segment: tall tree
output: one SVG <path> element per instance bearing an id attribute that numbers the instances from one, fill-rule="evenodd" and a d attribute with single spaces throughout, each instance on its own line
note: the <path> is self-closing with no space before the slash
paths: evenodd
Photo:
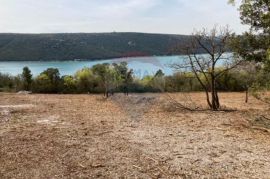
<path id="1" fill-rule="evenodd" d="M 23 70 L 22 75 L 23 85 L 23 89 L 27 91 L 29 91 L 31 87 L 32 81 L 32 76 L 31 71 L 28 67 L 24 67 Z"/>
<path id="2" fill-rule="evenodd" d="M 103 63 L 105 64 L 98 64 L 93 66 L 92 68 L 94 75 L 96 75 L 99 80 L 101 84 L 104 89 L 104 95 L 107 99 L 109 96 L 110 91 L 112 94 L 113 92 L 113 90 L 118 86 L 120 79 L 120 78 L 119 74 L 118 74 L 113 66 L 107 63 Z"/>
<path id="3" fill-rule="evenodd" d="M 118 74 L 120 78 L 120 86 L 124 93 L 127 95 L 129 94 L 129 90 L 130 86 L 133 81 L 133 71 L 132 69 L 128 69 L 128 67 L 127 62 L 121 62 L 120 64 L 116 64 L 116 63 L 113 64 L 114 68 Z"/>
<path id="4" fill-rule="evenodd" d="M 153 87 L 154 88 L 160 91 L 160 92 L 164 92 L 165 90 L 166 83 L 165 82 L 165 75 L 161 69 L 159 69 L 155 74 L 152 79 L 151 82 L 151 83 Z"/>
<path id="5" fill-rule="evenodd" d="M 241 4 L 239 9 L 242 23 L 250 26 L 250 32 L 246 32 L 243 36 L 238 36 L 238 42 L 240 42 L 233 47 L 238 52 L 243 52 L 239 54 L 245 57 L 249 60 L 253 60 L 265 62 L 269 64 L 270 57 L 269 53 L 270 49 L 270 0 L 241 0 Z M 238 0 L 229 0 L 230 3 L 234 3 Z"/>
<path id="6" fill-rule="evenodd" d="M 76 84 L 79 92 L 93 92 L 94 88 L 97 86 L 95 77 L 91 68 L 83 68 L 75 73 L 74 78 L 76 80 Z"/>
<path id="7" fill-rule="evenodd" d="M 56 68 L 48 68 L 48 69 L 44 71 L 37 77 L 35 81 L 36 85 L 35 87 L 37 91 L 49 93 L 56 93 L 60 91 L 61 81 L 60 73 L 58 69 Z M 44 90 L 42 90 L 42 87 L 44 87 Z"/>

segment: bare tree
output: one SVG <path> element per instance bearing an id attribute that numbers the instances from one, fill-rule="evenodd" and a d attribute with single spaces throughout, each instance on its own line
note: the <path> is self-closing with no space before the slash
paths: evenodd
<path id="1" fill-rule="evenodd" d="M 220 109 L 220 104 L 218 92 L 217 87 L 217 79 L 221 77 L 224 73 L 232 69 L 238 65 L 242 60 L 238 58 L 232 58 L 231 54 L 226 52 L 228 51 L 227 44 L 230 38 L 231 34 L 228 27 L 223 27 L 219 29 L 215 27 L 209 31 L 205 29 L 194 33 L 189 41 L 184 45 L 176 47 L 188 56 L 185 59 L 179 63 L 173 64 L 172 67 L 178 70 L 187 70 L 192 71 L 202 87 L 205 91 L 207 103 L 212 110 L 216 110 Z"/>

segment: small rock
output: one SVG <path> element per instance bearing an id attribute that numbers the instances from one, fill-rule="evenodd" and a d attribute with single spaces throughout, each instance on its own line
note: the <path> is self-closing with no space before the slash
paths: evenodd
<path id="1" fill-rule="evenodd" d="M 32 94 L 32 91 L 20 91 L 16 93 L 19 94 L 23 94 L 27 95 L 28 94 Z"/>

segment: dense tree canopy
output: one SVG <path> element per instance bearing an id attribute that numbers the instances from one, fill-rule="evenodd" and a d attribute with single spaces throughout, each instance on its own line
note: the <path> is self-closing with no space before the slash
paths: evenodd
<path id="1" fill-rule="evenodd" d="M 270 39 L 270 0 L 242 0 L 239 10 L 240 11 L 242 23 L 250 26 L 251 31 L 246 33 L 242 36 L 239 36 L 237 42 L 234 47 L 239 54 L 249 59 L 253 59 L 257 61 L 261 61 L 269 63 Z M 237 0 L 231 0 L 229 2 L 233 3 Z"/>
<path id="2" fill-rule="evenodd" d="M 123 57 L 136 56 L 169 55 L 174 54 L 171 50 L 175 44 L 182 43 L 189 39 L 189 36 L 181 35 L 152 34 L 138 33 L 86 33 L 64 34 L 0 34 L 0 61 L 7 61 L 5 60 L 14 61 L 23 61 L 27 60 L 36 61 L 44 60 L 42 61 L 59 60 L 61 61 L 79 59 L 102 59 Z"/>

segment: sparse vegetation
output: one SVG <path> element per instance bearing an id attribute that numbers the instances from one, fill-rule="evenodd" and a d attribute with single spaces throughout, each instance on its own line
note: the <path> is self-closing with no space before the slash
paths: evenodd
<path id="1" fill-rule="evenodd" d="M 226 28 L 198 31 L 190 36 L 134 33 L 70 34 L 0 34 L 0 60 L 57 60 L 94 59 L 130 56 L 185 54 L 185 60 L 171 65 L 177 71 L 171 75 L 166 75 L 161 69 L 152 75 L 145 76 L 141 79 L 136 77 L 126 62 L 115 64 L 103 63 L 81 69 L 74 74 L 61 76 L 59 69 L 49 68 L 34 77 L 28 67 L 22 68 L 22 74 L 15 76 L 0 73 L 0 178 L 150 178 L 269 178 L 270 174 L 270 91 L 270 0 L 240 0 L 241 5 L 239 9 L 243 23 L 250 26 L 250 31 L 240 35 L 233 34 Z M 132 4 L 143 5 L 135 0 L 121 8 L 127 16 L 132 17 L 128 12 Z M 153 18 L 144 18 L 139 22 L 149 21 Z M 231 4 L 237 0 L 229 0 Z M 78 18 L 72 18 L 73 23 Z M 78 21 L 79 25 L 85 21 Z M 155 6 L 150 4 L 151 9 Z"/>
<path id="2" fill-rule="evenodd" d="M 47 95 L 39 94 L 25 95 L 0 93 L 0 154 L 0 178 L 30 178 L 34 175 L 38 178 L 47 178 L 53 176 L 57 178 L 75 178 L 79 176 L 83 178 L 114 178 L 136 176 L 140 178 L 197 178 L 203 177 L 208 178 L 269 178 L 270 157 L 268 152 L 270 144 L 269 137 L 270 125 L 268 120 L 264 118 L 270 113 L 266 104 L 252 97 L 247 105 L 244 101 L 245 93 L 220 93 L 220 99 L 224 105 L 237 110 L 230 112 L 188 111 L 170 108 L 164 108 L 168 102 L 166 94 L 132 94 L 127 97 L 123 94 L 117 94 L 108 100 L 101 100 L 101 95 Z M 188 94 L 178 93 L 170 94 L 174 100 L 184 102 L 194 101 L 198 104 L 207 107 L 204 93 L 189 93 L 190 98 L 183 98 Z"/>

